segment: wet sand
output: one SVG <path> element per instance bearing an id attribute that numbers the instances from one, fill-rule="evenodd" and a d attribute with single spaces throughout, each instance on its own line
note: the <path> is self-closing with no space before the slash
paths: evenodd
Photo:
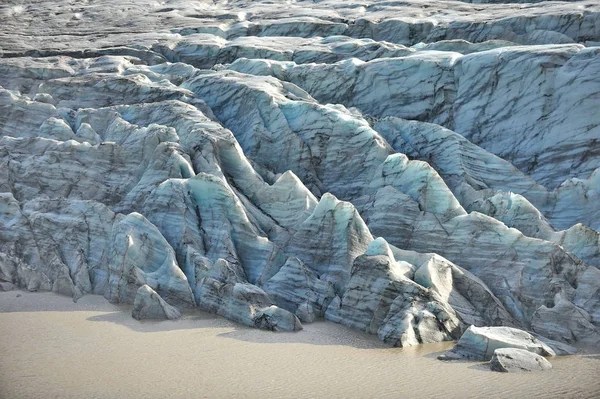
<path id="1" fill-rule="evenodd" d="M 475 397 L 498 398 L 600 398 L 600 355 L 571 356 L 551 359 L 554 369 L 545 372 L 512 374 L 491 372 L 481 364 L 461 362 L 440 362 L 435 356 L 451 347 L 451 342 L 407 348 L 388 348 L 374 337 L 328 322 L 309 324 L 300 333 L 273 333 L 242 327 L 221 318 L 195 311 L 187 314 L 179 321 L 139 322 L 130 317 L 130 307 L 112 305 L 100 296 L 85 296 L 76 304 L 69 298 L 50 293 L 0 292 L 0 399 L 35 398 L 389 398 L 460 398 Z"/>

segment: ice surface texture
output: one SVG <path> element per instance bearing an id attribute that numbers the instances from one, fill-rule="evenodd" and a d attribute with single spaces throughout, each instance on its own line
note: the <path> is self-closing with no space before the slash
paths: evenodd
<path id="1" fill-rule="evenodd" d="M 137 0 L 73 4 L 54 0 L 29 5 L 8 1 L 0 7 L 0 115 L 0 289 L 50 290 L 75 297 L 99 293 L 114 302 L 133 303 L 135 317 L 175 318 L 183 308 L 200 308 L 259 329 L 294 331 L 321 317 L 363 330 L 397 347 L 459 338 L 471 325 L 519 328 L 562 343 L 600 344 L 600 51 L 600 6 L 594 1 L 536 3 L 530 5 L 436 1 L 206 2 Z"/>

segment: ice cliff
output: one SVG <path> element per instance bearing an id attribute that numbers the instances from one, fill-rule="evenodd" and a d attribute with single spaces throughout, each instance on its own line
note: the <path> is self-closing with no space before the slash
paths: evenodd
<path id="1" fill-rule="evenodd" d="M 396 346 L 456 339 L 471 325 L 516 327 L 561 342 L 600 345 L 600 7 L 595 1 L 521 3 L 432 1 L 170 1 L 138 1 L 2 3 L 0 12 L 0 289 L 49 290 L 72 296 L 99 294 L 114 302 L 135 304 L 133 316 L 176 318 L 180 310 L 199 308 L 260 329 L 294 331 L 320 317 L 360 329 Z"/>

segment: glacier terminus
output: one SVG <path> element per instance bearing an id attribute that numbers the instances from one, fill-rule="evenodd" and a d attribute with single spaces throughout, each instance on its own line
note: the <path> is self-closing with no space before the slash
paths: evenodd
<path id="1" fill-rule="evenodd" d="M 600 10 L 598 1 L 443 0 L 201 1 L 24 1 L 6 0 L 0 6 L 0 290 L 50 291 L 73 297 L 102 294 L 109 302 L 133 305 L 133 318 L 177 319 L 182 312 L 207 311 L 247 326 L 276 331 L 297 331 L 320 318 L 364 331 L 395 347 L 460 340 L 444 358 L 492 359 L 492 367 L 500 371 L 549 369 L 545 356 L 572 353 L 573 347 L 600 347 Z"/>

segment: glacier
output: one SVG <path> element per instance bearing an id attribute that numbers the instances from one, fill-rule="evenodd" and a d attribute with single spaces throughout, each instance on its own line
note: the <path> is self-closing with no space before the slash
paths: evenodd
<path id="1" fill-rule="evenodd" d="M 134 318 L 179 318 L 180 312 L 209 311 L 250 327 L 276 331 L 299 331 L 303 325 L 323 318 L 373 334 L 394 347 L 458 339 L 465 331 L 492 326 L 525 330 L 558 348 L 565 344 L 600 346 L 600 77 L 600 5 L 591 0 L 555 2 L 485 1 L 289 1 L 106 1 L 101 4 L 46 1 L 24 6 L 12 0 L 0 6 L 0 290 L 54 291 L 78 299 L 87 294 L 103 295 L 110 302 L 132 304 Z"/>

